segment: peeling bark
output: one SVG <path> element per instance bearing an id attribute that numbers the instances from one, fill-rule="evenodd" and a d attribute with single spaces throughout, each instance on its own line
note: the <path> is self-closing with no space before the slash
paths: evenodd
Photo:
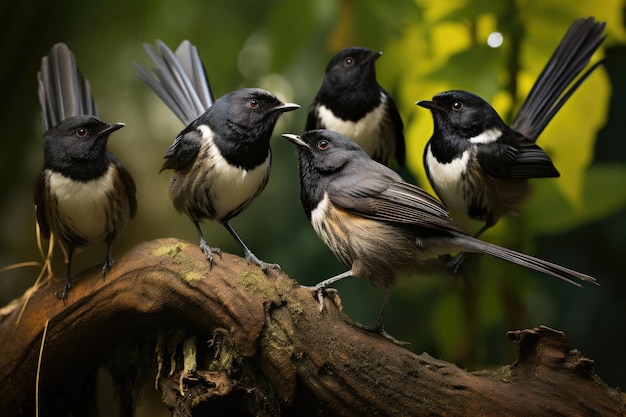
<path id="1" fill-rule="evenodd" d="M 565 334 L 545 327 L 508 333 L 518 347 L 518 361 L 497 371 L 469 372 L 425 354 L 417 355 L 376 335 L 361 331 L 330 300 L 320 315 L 315 297 L 286 275 L 272 271 L 267 275 L 238 257 L 224 253 L 211 269 L 197 246 L 171 238 L 144 243 L 119 259 L 103 280 L 97 267 L 80 274 L 65 304 L 54 296 L 61 282 L 46 283 L 34 289 L 21 321 L 15 325 L 24 299 L 16 300 L 0 311 L 0 416 L 34 415 L 37 366 L 44 328 L 49 319 L 39 374 L 39 409 L 42 415 L 94 415 L 95 375 L 99 366 L 107 366 L 120 388 L 121 415 L 132 415 L 134 393 L 145 378 L 153 378 L 165 404 L 178 416 L 226 413 L 245 416 L 296 415 L 402 415 L 585 416 L 626 415 L 626 398 L 622 393 L 606 386 L 593 371 L 593 362 L 569 348 Z"/>

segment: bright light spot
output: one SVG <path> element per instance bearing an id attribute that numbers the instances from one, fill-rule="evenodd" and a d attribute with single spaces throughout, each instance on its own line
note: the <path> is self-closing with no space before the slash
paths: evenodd
<path id="1" fill-rule="evenodd" d="M 487 42 L 489 46 L 493 48 L 497 48 L 501 46 L 503 42 L 503 36 L 501 33 L 497 32 L 492 32 L 488 37 Z"/>
<path id="2" fill-rule="evenodd" d="M 238 68 L 241 74 L 248 79 L 255 79 L 269 71 L 271 67 L 271 63 L 272 59 L 267 40 L 265 36 L 261 33 L 253 33 L 246 41 L 238 56 L 237 61 Z"/>

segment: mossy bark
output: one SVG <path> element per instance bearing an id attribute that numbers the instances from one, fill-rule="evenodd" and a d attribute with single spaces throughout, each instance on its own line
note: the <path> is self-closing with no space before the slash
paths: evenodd
<path id="1" fill-rule="evenodd" d="M 171 238 L 144 243 L 119 259 L 104 280 L 97 267 L 80 274 L 65 304 L 54 297 L 61 281 L 47 282 L 32 290 L 23 316 L 16 324 L 25 296 L 0 310 L 0 416 L 33 415 L 37 406 L 42 415 L 95 415 L 95 377 L 98 367 L 107 366 L 120 389 L 121 415 L 131 415 L 137 388 L 152 377 L 165 405 L 177 416 L 203 415 L 207 413 L 249 416 L 292 415 L 392 415 L 465 416 L 469 415 L 526 416 L 626 415 L 626 400 L 623 394 L 606 386 L 593 371 L 592 362 L 569 348 L 564 334 L 545 327 L 508 333 L 518 347 L 519 361 L 496 371 L 469 372 L 425 354 L 417 355 L 382 338 L 358 329 L 330 299 L 321 314 L 313 294 L 283 273 L 271 271 L 266 275 L 239 257 L 224 253 L 211 268 L 196 245 Z M 45 342 L 38 367 L 44 332 Z"/>

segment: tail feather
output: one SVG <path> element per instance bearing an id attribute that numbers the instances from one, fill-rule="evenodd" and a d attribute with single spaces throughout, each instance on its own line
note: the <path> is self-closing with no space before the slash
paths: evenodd
<path id="1" fill-rule="evenodd" d="M 509 262 L 549 275 L 560 279 L 576 286 L 581 287 L 580 281 L 587 282 L 599 285 L 595 278 L 586 274 L 525 254 L 509 249 L 492 244 L 464 235 L 456 238 L 458 245 L 468 251 L 488 254 Z"/>
<path id="2" fill-rule="evenodd" d="M 139 73 L 139 79 L 150 88 L 186 126 L 204 113 L 213 103 L 213 97 L 208 79 L 201 59 L 195 46 L 186 40 L 181 43 L 175 53 L 165 44 L 157 39 L 157 45 L 158 53 L 149 43 L 143 46 L 155 65 L 152 69 L 153 75 L 136 62 L 134 64 Z"/>
<path id="3" fill-rule="evenodd" d="M 83 76 L 78 67 L 74 56 L 70 49 L 63 43 L 56 43 L 51 49 L 48 55 L 43 57 L 38 75 L 38 93 L 42 114 L 44 130 L 47 130 L 69 117 L 81 115 L 91 115 L 99 117 L 99 111 L 91 92 L 90 84 Z"/>
<path id="4" fill-rule="evenodd" d="M 536 140 L 554 116 L 588 76 L 601 64 L 602 60 L 590 67 L 574 84 L 569 86 L 581 73 L 589 63 L 593 55 L 607 36 L 603 35 L 606 22 L 596 22 L 593 17 L 576 19 L 570 27 L 539 76 L 519 110 L 511 126 L 515 130 L 523 134 L 532 140 Z"/>

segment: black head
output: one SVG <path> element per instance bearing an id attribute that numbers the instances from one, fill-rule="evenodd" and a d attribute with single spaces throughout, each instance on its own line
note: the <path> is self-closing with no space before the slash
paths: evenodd
<path id="1" fill-rule="evenodd" d="M 440 93 L 434 96 L 432 101 L 420 101 L 415 104 L 431 110 L 434 120 L 436 130 L 439 129 L 444 133 L 450 129 L 463 137 L 473 137 L 489 129 L 497 128 L 502 129 L 506 126 L 504 122 L 490 104 L 478 96 L 467 91 L 455 90 Z"/>
<path id="2" fill-rule="evenodd" d="M 244 88 L 229 93 L 219 98 L 194 124 L 207 124 L 215 131 L 221 135 L 237 141 L 255 141 L 263 139 L 267 144 L 278 119 L 282 113 L 298 109 L 299 105 L 292 103 L 283 103 L 276 96 L 269 92 L 258 88 Z"/>
<path id="3" fill-rule="evenodd" d="M 300 136 L 292 134 L 283 134 L 282 136 L 297 146 L 297 153 L 300 164 L 301 170 L 324 172 L 333 172 L 339 170 L 352 161 L 359 159 L 371 160 L 361 147 L 352 140 L 336 132 L 322 129 L 308 131 Z"/>
<path id="4" fill-rule="evenodd" d="M 110 134 L 123 127 L 124 123 L 107 124 L 93 116 L 70 116 L 44 133 L 44 168 L 54 170 L 72 178 L 86 180 L 94 178 L 102 174 L 108 167 L 109 159 L 107 155 L 106 145 Z"/>
<path id="5" fill-rule="evenodd" d="M 325 73 L 324 84 L 329 87 L 338 88 L 344 88 L 348 87 L 355 88 L 370 86 L 378 87 L 375 70 L 375 62 L 382 54 L 382 52 L 374 51 L 361 47 L 352 47 L 343 50 L 338 53 L 332 58 L 327 67 Z"/>

